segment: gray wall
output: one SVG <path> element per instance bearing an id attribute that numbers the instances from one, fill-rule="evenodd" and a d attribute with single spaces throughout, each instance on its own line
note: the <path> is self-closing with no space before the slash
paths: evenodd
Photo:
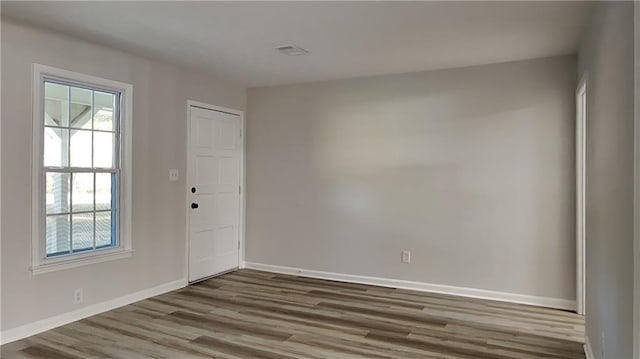
<path id="1" fill-rule="evenodd" d="M 575 300 L 574 159 L 576 57 L 559 57 L 447 70 L 253 89 L 248 90 L 247 173 L 247 261 L 317 270 L 417 281 L 571 300 Z M 412 264 L 401 264 L 400 253 L 403 249 L 412 250 Z"/>
<path id="2" fill-rule="evenodd" d="M 594 354 L 602 358 L 603 344 L 606 358 L 632 358 L 633 308 L 633 205 L 634 133 L 633 2 L 608 2 L 600 3 L 596 9 L 579 54 L 579 75 L 588 74 L 587 91 L 587 201 L 586 224 L 587 245 L 586 292 L 586 329 Z M 603 333 L 606 339 L 602 343 Z"/>
<path id="3" fill-rule="evenodd" d="M 2 291 L 2 331 L 7 329 L 83 307 L 72 303 L 74 288 L 84 288 L 84 305 L 98 303 L 185 277 L 185 218 L 186 100 L 190 99 L 238 109 L 245 109 L 245 89 L 222 82 L 212 77 L 130 55 L 113 49 L 84 42 L 46 31 L 42 31 L 2 19 L 2 182 L 2 287 L 11 289 Z M 30 163 L 31 159 L 31 66 L 34 62 L 134 84 L 133 123 L 133 225 L 132 231 L 134 254 L 130 258 L 33 276 L 30 271 L 31 249 Z M 169 168 L 179 168 L 182 178 L 177 182 L 168 182 Z"/>

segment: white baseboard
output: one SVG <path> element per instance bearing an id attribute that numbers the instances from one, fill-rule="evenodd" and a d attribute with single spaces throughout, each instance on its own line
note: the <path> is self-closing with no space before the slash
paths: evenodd
<path id="1" fill-rule="evenodd" d="M 564 299 L 518 294 L 479 289 L 436 284 L 422 282 L 354 275 L 320 271 L 289 267 L 248 262 L 245 262 L 245 268 L 270 272 L 295 275 L 299 276 L 347 282 L 406 289 L 484 299 L 524 304 L 575 311 L 576 309 L 576 301 Z"/>
<path id="2" fill-rule="evenodd" d="M 95 304 L 69 312 L 10 329 L 4 331 L 0 333 L 0 344 L 6 344 L 24 338 L 79 320 L 139 301 L 145 299 L 172 291 L 186 286 L 188 281 L 184 278 L 179 280 L 162 284 L 158 286 L 146 289 L 107 301 Z"/>
<path id="3" fill-rule="evenodd" d="M 595 355 L 593 353 L 588 336 L 585 336 L 585 341 L 584 348 L 586 359 L 595 359 Z"/>

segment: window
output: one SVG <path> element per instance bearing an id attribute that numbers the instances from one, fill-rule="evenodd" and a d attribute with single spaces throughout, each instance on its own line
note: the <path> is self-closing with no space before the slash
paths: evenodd
<path id="1" fill-rule="evenodd" d="M 34 65 L 34 103 L 33 234 L 33 273 L 39 273 L 128 256 L 131 252 L 130 229 L 130 157 L 131 103 L 132 89 L 130 85 L 40 65 Z"/>

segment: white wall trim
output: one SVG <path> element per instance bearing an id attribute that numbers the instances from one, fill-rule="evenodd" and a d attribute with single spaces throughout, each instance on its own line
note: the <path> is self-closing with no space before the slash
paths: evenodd
<path id="1" fill-rule="evenodd" d="M 4 331 L 0 333 L 0 344 L 6 344 L 24 338 L 73 322 L 95 315 L 145 299 L 185 287 L 188 279 L 184 278 L 157 286 L 99 303 L 90 305 L 76 310 L 51 317 Z"/>
<path id="2" fill-rule="evenodd" d="M 589 339 L 586 335 L 585 337 L 585 341 L 584 348 L 586 359 L 595 359 L 595 357 L 592 350 Z"/>
<path id="3" fill-rule="evenodd" d="M 634 83 L 634 125 L 635 129 L 634 134 L 634 156 L 634 239 L 634 321 L 634 334 L 633 353 L 635 359 L 640 359 L 640 2 L 634 1 L 634 64 Z"/>
<path id="4" fill-rule="evenodd" d="M 479 289 L 453 286 L 413 281 L 402 280 L 356 275 L 320 271 L 258 263 L 246 262 L 245 268 L 270 272 L 295 275 L 305 277 L 333 280 L 345 282 L 380 286 L 454 295 L 468 297 L 524 304 L 575 311 L 576 309 L 576 301 L 558 298 L 543 297 Z"/>
<path id="5" fill-rule="evenodd" d="M 88 254 L 88 256 L 80 256 L 80 255 L 71 257 L 67 260 L 58 262 L 50 263 L 31 268 L 32 273 L 35 275 L 71 268 L 113 260 L 121 259 L 131 257 L 134 251 L 130 250 L 124 250 L 117 248 L 118 249 L 102 250 L 97 250 Z"/>

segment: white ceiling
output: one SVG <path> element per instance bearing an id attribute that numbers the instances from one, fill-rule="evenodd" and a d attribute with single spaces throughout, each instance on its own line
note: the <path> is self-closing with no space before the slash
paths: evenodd
<path id="1" fill-rule="evenodd" d="M 143 55 L 189 66 L 250 87 L 466 66 L 575 53 L 591 7 L 587 2 L 344 2 L 38 2 L 1 2 L 1 14 Z M 273 48 L 287 44 L 296 44 L 310 51 L 309 55 L 292 57 L 281 55 Z"/>

